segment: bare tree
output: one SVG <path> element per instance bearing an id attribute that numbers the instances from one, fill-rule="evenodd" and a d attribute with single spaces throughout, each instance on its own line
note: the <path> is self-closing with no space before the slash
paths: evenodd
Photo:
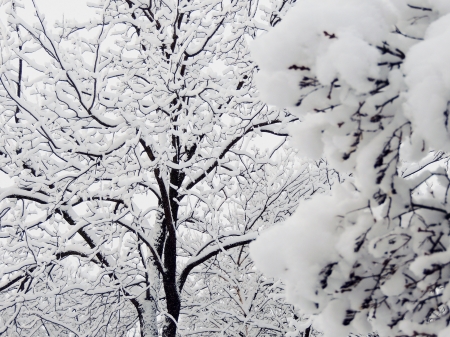
<path id="1" fill-rule="evenodd" d="M 221 252 L 194 270 L 184 288 L 180 323 L 183 335 L 211 336 L 225 332 L 231 336 L 285 336 L 291 332 L 291 336 L 297 336 L 301 333 L 296 330 L 295 324 L 306 324 L 300 320 L 301 315 L 292 306 L 285 303 L 283 294 L 284 286 L 280 281 L 264 277 L 255 267 L 249 256 L 248 247 L 242 246 L 237 249 Z M 293 167 L 295 162 L 288 157 L 275 166 L 264 169 L 255 167 L 247 171 L 243 176 L 250 175 L 252 179 L 242 180 L 239 193 L 227 199 L 224 203 L 228 204 L 225 221 L 230 233 L 238 234 L 265 229 L 284 220 L 292 214 L 299 200 L 309 198 L 316 193 L 328 192 L 332 184 L 338 181 L 338 173 L 329 169 L 324 161 L 320 161 L 315 165 L 306 164 L 299 171 Z M 208 251 L 201 251 L 200 256 L 208 255 Z M 195 229 L 199 230 L 203 226 L 197 225 Z"/>
<path id="2" fill-rule="evenodd" d="M 48 27 L 45 16 L 33 2 L 11 0 L 3 4 L 8 16 L 8 25 L 1 33 L 0 109 L 0 170 L 13 178 L 14 186 L 0 190 L 1 208 L 1 311 L 0 332 L 53 336 L 64 332 L 82 336 L 112 335 L 119 336 L 138 331 L 141 336 L 176 336 L 183 302 L 183 290 L 193 270 L 209 261 L 220 259 L 219 254 L 236 248 L 236 254 L 245 254 L 243 247 L 257 237 L 257 223 L 271 217 L 274 222 L 292 211 L 302 193 L 309 195 L 320 188 L 297 179 L 309 179 L 304 170 L 282 177 L 274 173 L 272 185 L 263 185 L 267 167 L 281 165 L 276 156 L 286 139 L 285 125 L 298 119 L 285 110 L 275 109 L 260 102 L 252 80 L 257 69 L 249 57 L 248 42 L 287 10 L 289 3 L 282 0 L 275 14 L 253 1 L 103 1 L 97 5 L 98 17 L 85 23 L 61 22 L 54 28 Z M 253 146 L 261 133 L 269 134 L 274 144 L 268 152 Z M 28 22 L 19 15 L 23 6 L 35 12 L 35 22 Z M 244 219 L 240 222 L 238 213 L 229 213 L 235 219 L 226 218 L 226 207 L 244 210 Z M 166 321 L 158 332 L 158 315 Z M 321 184 L 329 182 L 319 174 Z M 139 196 L 149 204 L 138 202 Z M 225 68 L 222 75 L 217 67 Z"/>

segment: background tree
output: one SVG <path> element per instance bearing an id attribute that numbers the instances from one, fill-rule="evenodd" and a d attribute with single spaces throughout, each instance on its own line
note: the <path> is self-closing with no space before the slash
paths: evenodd
<path id="1" fill-rule="evenodd" d="M 263 192 L 261 183 L 266 176 L 266 166 L 282 165 L 274 157 L 285 141 L 287 124 L 296 120 L 288 111 L 271 108 L 260 102 L 253 81 L 255 66 L 249 58 L 247 43 L 271 24 L 276 24 L 290 4 L 284 0 L 272 11 L 253 1 L 103 1 L 96 5 L 98 16 L 85 23 L 69 21 L 60 22 L 53 28 L 48 27 L 44 13 L 32 2 L 11 0 L 2 3 L 8 19 L 6 28 L 2 25 L 0 85 L 0 169 L 14 180 L 11 187 L 1 189 L 1 282 L 0 333 L 52 336 L 65 333 L 80 336 L 112 335 L 119 336 L 137 332 L 142 336 L 175 336 L 182 308 L 188 308 L 195 293 L 183 303 L 183 288 L 193 270 L 214 258 L 215 270 L 232 256 L 217 256 L 234 248 L 244 259 L 245 250 L 238 249 L 256 238 L 259 222 L 269 219 L 277 221 L 291 212 L 303 190 L 306 196 L 318 190 L 310 184 L 303 186 L 296 179 L 308 176 L 307 171 L 278 176 Z M 260 133 L 272 134 L 273 145 L 268 152 L 251 147 Z M 327 170 L 318 169 L 319 185 L 328 182 Z M 21 10 L 34 10 L 34 21 L 22 19 Z M 243 222 L 225 217 L 238 215 L 234 209 L 243 213 Z"/>
<path id="2" fill-rule="evenodd" d="M 280 277 L 286 284 L 287 299 L 305 312 L 315 316 L 314 325 L 327 336 L 347 336 L 349 332 L 364 334 L 376 330 L 380 336 L 447 336 L 449 332 L 448 306 L 450 298 L 449 273 L 449 207 L 448 132 L 449 72 L 448 59 L 450 50 L 446 42 L 450 33 L 450 8 L 448 1 L 360 1 L 302 0 L 286 16 L 282 22 L 254 44 L 253 56 L 261 70 L 258 74 L 257 83 L 265 100 L 280 107 L 291 106 L 290 110 L 304 120 L 291 132 L 297 139 L 300 155 L 312 158 L 323 156 L 340 172 L 349 172 L 353 178 L 334 190 L 331 196 L 320 196 L 302 204 L 284 226 L 268 231 L 259 238 L 251 248 L 256 265 L 272 277 Z"/>
<path id="3" fill-rule="evenodd" d="M 301 320 L 302 316 L 291 306 L 285 303 L 283 293 L 284 286 L 280 281 L 266 278 L 254 267 L 246 246 L 242 246 L 238 249 L 222 252 L 199 267 L 188 281 L 183 299 L 180 324 L 183 336 L 192 334 L 208 336 L 226 334 L 230 336 L 290 336 L 299 336 L 300 332 L 296 330 L 296 325 L 308 327 L 307 323 Z M 244 174 L 253 177 L 242 182 L 240 193 L 224 201 L 229 205 L 230 215 L 226 217 L 227 226 L 230 226 L 230 232 L 237 228 L 244 232 L 263 229 L 286 219 L 295 209 L 299 200 L 309 198 L 316 193 L 328 192 L 333 184 L 339 181 L 339 175 L 334 171 L 329 169 L 323 160 L 314 165 L 304 164 L 299 171 L 294 165 L 295 161 L 288 158 L 267 169 L 255 168 L 249 170 Z"/>

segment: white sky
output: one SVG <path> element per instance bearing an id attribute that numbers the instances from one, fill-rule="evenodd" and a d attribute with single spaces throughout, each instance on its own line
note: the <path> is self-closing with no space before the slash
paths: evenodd
<path id="1" fill-rule="evenodd" d="M 93 15 L 95 14 L 94 10 L 88 7 L 87 4 L 88 1 L 84 0 L 34 0 L 40 12 L 45 14 L 46 20 L 53 23 L 57 20 L 62 20 L 63 18 L 77 20 L 82 21 L 86 21 L 88 15 Z M 25 10 L 29 8 L 33 11 L 33 6 L 31 0 L 25 0 Z M 92 3 L 93 1 L 89 1 Z"/>

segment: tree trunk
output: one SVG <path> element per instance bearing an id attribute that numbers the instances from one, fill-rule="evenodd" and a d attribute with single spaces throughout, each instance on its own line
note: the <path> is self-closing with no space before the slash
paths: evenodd
<path id="1" fill-rule="evenodd" d="M 181 302 L 177 279 L 177 245 L 176 228 L 169 229 L 169 226 L 177 227 L 178 211 L 179 207 L 177 203 L 178 193 L 174 188 L 174 186 L 179 187 L 182 181 L 177 170 L 172 170 L 170 176 L 171 185 L 169 189 L 169 199 L 172 219 L 169 221 L 165 218 L 163 222 L 166 229 L 166 239 L 163 252 L 164 260 L 165 272 L 162 279 L 166 298 L 167 312 L 165 323 L 162 334 L 163 337 L 176 337 L 177 325 L 181 306 Z M 173 161 L 178 162 L 178 160 Z"/>
<path id="2" fill-rule="evenodd" d="M 176 264 L 177 260 L 176 251 L 176 237 L 174 237 L 169 233 L 168 233 L 164 249 L 164 262 L 166 269 L 165 275 L 163 277 L 164 293 L 165 291 L 167 310 L 166 323 L 163 329 L 163 337 L 176 337 L 177 326 L 180 310 L 180 295 L 178 289 L 176 274 Z"/>
<path id="3" fill-rule="evenodd" d="M 158 331 L 156 315 L 157 310 L 156 303 L 155 299 L 152 297 L 148 299 L 146 295 L 145 298 L 138 299 L 139 307 L 138 312 L 140 328 L 140 337 L 158 337 Z"/>
<path id="4" fill-rule="evenodd" d="M 158 310 L 158 303 L 160 287 L 160 275 L 153 259 L 150 254 L 147 265 L 144 263 L 147 269 L 146 274 L 146 286 L 149 288 L 143 293 L 141 297 L 137 298 L 138 306 L 138 312 L 140 328 L 140 337 L 158 337 L 158 324 L 157 320 Z M 162 213 L 158 213 L 156 219 L 154 230 L 154 240 L 153 242 L 160 257 L 162 254 L 166 233 L 165 224 L 163 224 L 163 218 Z"/>

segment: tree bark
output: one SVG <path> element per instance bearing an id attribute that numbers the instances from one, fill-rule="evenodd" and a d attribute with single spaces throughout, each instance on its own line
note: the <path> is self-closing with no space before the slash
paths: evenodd
<path id="1" fill-rule="evenodd" d="M 168 314 L 165 319 L 166 323 L 163 328 L 163 337 L 176 337 L 177 325 L 180 311 L 181 301 L 178 286 L 176 271 L 177 265 L 177 237 L 171 233 L 177 233 L 167 230 L 167 235 L 164 247 L 164 251 L 163 253 L 164 259 L 165 273 L 163 276 L 163 285 L 166 298 L 167 312 Z M 177 196 L 176 190 L 175 192 L 171 186 L 170 191 L 170 199 L 173 225 L 176 226 L 178 215 L 178 205 L 175 201 Z M 164 218 L 164 223 L 166 226 L 170 226 L 170 224 Z"/>
<path id="2" fill-rule="evenodd" d="M 140 328 L 140 337 L 158 337 L 158 332 L 157 321 L 156 317 L 157 307 L 156 302 L 154 297 L 149 298 L 145 296 L 146 297 L 137 299 L 138 303 L 138 312 Z"/>

